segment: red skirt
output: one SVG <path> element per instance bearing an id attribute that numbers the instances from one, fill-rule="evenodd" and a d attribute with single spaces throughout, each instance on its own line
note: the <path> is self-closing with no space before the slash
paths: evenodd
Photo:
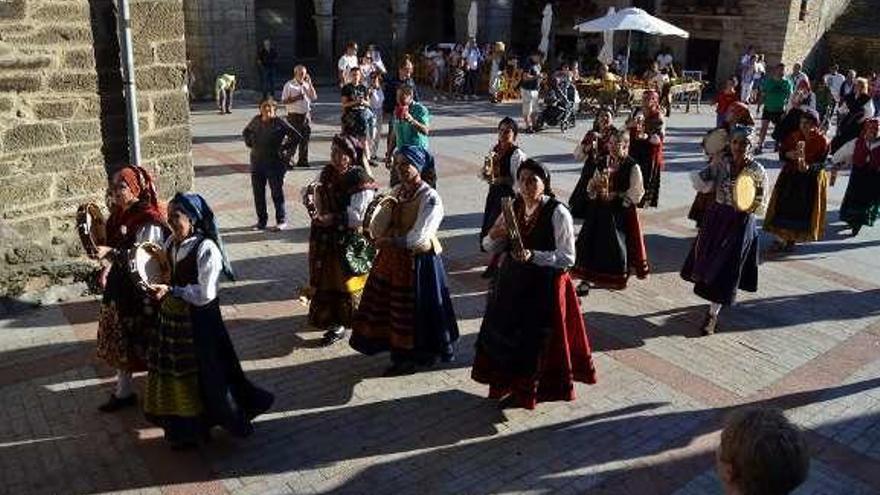
<path id="1" fill-rule="evenodd" d="M 538 362 L 534 373 L 525 374 L 500 366 L 478 348 L 472 370 L 472 377 L 476 382 L 490 385 L 489 398 L 499 399 L 512 393 L 516 406 L 533 410 L 538 402 L 557 401 L 561 400 L 570 401 L 575 399 L 574 381 L 590 384 L 596 383 L 596 371 L 592 358 L 591 348 L 578 299 L 571 279 L 566 272 L 556 276 L 554 287 L 556 301 L 552 334 L 547 337 L 542 351 L 537 356 Z"/>

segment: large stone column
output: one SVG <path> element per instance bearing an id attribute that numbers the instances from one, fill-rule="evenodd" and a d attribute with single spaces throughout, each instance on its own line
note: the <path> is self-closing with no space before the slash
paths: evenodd
<path id="1" fill-rule="evenodd" d="M 321 74 L 330 75 L 334 65 L 333 62 L 335 60 L 334 47 L 334 29 L 333 0 L 314 0 L 315 15 L 314 16 L 317 31 L 318 53 L 321 66 L 319 69 Z M 335 71 L 332 78 L 335 82 Z"/>
<path id="2" fill-rule="evenodd" d="M 479 27 L 485 29 L 485 33 L 480 33 L 478 28 L 478 38 L 483 42 L 488 42 L 503 41 L 509 46 L 511 35 L 511 31 L 513 0 L 489 0 L 485 9 L 486 14 L 483 22 L 478 22 Z"/>
<path id="3" fill-rule="evenodd" d="M 407 41 L 409 6 L 409 0 L 392 0 L 391 3 L 392 10 L 393 50 L 395 65 L 399 59 L 406 51 L 407 45 Z"/>

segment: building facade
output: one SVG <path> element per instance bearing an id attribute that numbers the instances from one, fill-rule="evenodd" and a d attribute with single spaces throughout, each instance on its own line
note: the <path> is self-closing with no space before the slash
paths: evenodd
<path id="1" fill-rule="evenodd" d="M 0 297 L 90 271 L 94 266 L 85 261 L 73 221 L 78 204 L 89 201 L 103 204 L 109 174 L 128 161 L 128 140 L 115 8 L 113 0 L 75 0 L 61 3 L 43 0 L 11 0 L 0 3 Z M 143 165 L 157 173 L 159 192 L 166 198 L 176 191 L 189 189 L 192 181 L 188 103 L 184 85 L 185 65 L 184 29 L 181 0 L 132 0 L 131 4 Z"/>

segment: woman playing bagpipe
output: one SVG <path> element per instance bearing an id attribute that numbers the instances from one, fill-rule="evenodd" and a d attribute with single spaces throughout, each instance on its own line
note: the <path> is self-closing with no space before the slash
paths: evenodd
<path id="1" fill-rule="evenodd" d="M 782 142 L 779 153 L 783 166 L 776 181 L 763 224 L 763 230 L 778 236 L 777 248 L 788 251 L 793 249 L 796 242 L 820 241 L 824 234 L 828 177 L 824 167 L 829 150 L 829 142 L 819 127 L 819 116 L 815 110 L 804 110 L 800 120 L 800 128 L 790 133 Z"/>
<path id="2" fill-rule="evenodd" d="M 649 267 L 637 207 L 644 194 L 643 179 L 639 165 L 628 155 L 629 141 L 629 131 L 621 130 L 614 133 L 608 143 L 609 154 L 597 156 L 585 164 L 582 176 L 586 181 L 580 181 L 572 195 L 572 214 L 584 220 L 576 241 L 577 257 L 573 271 L 574 276 L 583 280 L 578 287 L 578 295 L 587 295 L 590 286 L 618 290 L 626 287 L 629 276 L 634 273 L 640 278 L 648 277 Z"/>
<path id="3" fill-rule="evenodd" d="M 489 183 L 489 190 L 485 202 L 483 218 L 480 234 L 481 248 L 482 240 L 496 221 L 501 212 L 502 198 L 515 196 L 514 190 L 516 171 L 521 163 L 526 159 L 526 155 L 516 143 L 519 130 L 515 120 L 509 117 L 505 117 L 498 123 L 498 140 L 487 157 L 481 177 Z M 482 275 L 483 278 L 492 278 L 497 268 L 499 255 L 492 255 L 488 266 Z"/>
<path id="4" fill-rule="evenodd" d="M 365 212 L 378 187 L 364 167 L 356 165 L 362 163 L 363 151 L 353 136 L 335 135 L 332 141 L 331 150 L 331 161 L 321 172 L 316 181 L 307 186 L 305 196 L 306 206 L 312 218 L 309 239 L 309 287 L 304 295 L 309 299 L 309 324 L 325 331 L 322 341 L 323 345 L 330 345 L 344 338 L 354 312 L 358 305 L 374 253 L 360 232 Z"/>
<path id="5" fill-rule="evenodd" d="M 630 134 L 629 156 L 638 164 L 642 174 L 645 193 L 638 205 L 640 208 L 648 206 L 656 207 L 660 188 L 660 176 L 662 160 L 662 143 L 659 139 L 655 139 L 646 132 L 644 113 L 637 109 L 627 122 L 627 128 Z"/>
<path id="6" fill-rule="evenodd" d="M 574 158 L 579 161 L 584 162 L 592 159 L 601 154 L 603 155 L 607 153 L 607 144 L 610 136 L 616 131 L 612 124 L 613 118 L 610 109 L 602 107 L 598 110 L 591 129 L 585 133 L 581 141 L 576 147 L 573 153 Z"/>
<path id="7" fill-rule="evenodd" d="M 440 256 L 441 251 L 437 233 L 444 214 L 443 205 L 439 194 L 421 178 L 426 168 L 433 168 L 433 158 L 427 150 L 419 146 L 405 145 L 395 152 L 394 163 L 401 181 L 391 193 L 395 199 L 388 228 L 374 242 L 379 251 L 369 275 L 360 305 L 354 315 L 350 345 L 359 352 L 369 355 L 390 350 L 392 365 L 384 375 L 393 376 L 414 373 L 419 366 L 431 366 L 439 359 L 446 363 L 454 358 L 454 345 L 460 335 L 446 282 L 446 272 Z"/>
<path id="8" fill-rule="evenodd" d="M 501 407 L 519 407 L 533 409 L 538 402 L 575 399 L 574 382 L 596 383 L 596 373 L 580 306 L 568 271 L 574 263 L 574 227 L 568 209 L 553 196 L 549 171 L 535 160 L 527 159 L 518 169 L 519 195 L 505 203 L 505 211 L 482 241 L 486 250 L 505 254 L 499 270 L 490 288 L 486 309 L 477 341 L 472 377 L 477 382 L 489 385 L 489 398 L 500 400 Z"/>
<path id="9" fill-rule="evenodd" d="M 753 133 L 752 127 L 736 126 L 730 131 L 729 153 L 717 154 L 707 167 L 691 176 L 695 189 L 701 192 L 714 194 L 714 201 L 707 206 L 699 231 L 680 273 L 682 278 L 694 284 L 694 293 L 711 302 L 700 332 L 705 336 L 716 332 L 718 315 L 723 305 L 731 305 L 735 300 L 737 289 L 753 292 L 757 291 L 759 244 L 756 216 L 763 208 L 763 188 L 767 181 L 765 169 L 751 157 Z M 735 202 L 734 188 L 741 176 L 747 176 L 757 187 L 749 205 L 742 205 Z"/>
<path id="10" fill-rule="evenodd" d="M 223 246 L 213 212 L 200 194 L 178 193 L 169 204 L 169 222 L 173 231 L 165 245 L 171 269 L 171 283 L 150 285 L 148 289 L 154 300 L 161 301 L 159 330 L 151 337 L 148 353 L 148 378 L 143 407 L 147 420 L 164 430 L 166 438 L 175 449 L 191 448 L 208 439 L 212 426 L 219 425 L 235 436 L 247 436 L 253 432 L 252 419 L 270 408 L 274 400 L 273 395 L 253 385 L 245 376 L 223 321 L 218 300 L 218 284 L 221 273 L 233 281 L 234 276 Z"/>
<path id="11" fill-rule="evenodd" d="M 660 175 L 664 167 L 663 144 L 665 140 L 665 131 L 666 125 L 660 104 L 660 95 L 654 90 L 646 90 L 643 95 L 642 104 L 640 111 L 644 118 L 642 134 L 646 135 L 647 145 L 650 145 L 651 167 L 650 175 L 646 170 L 642 170 L 645 183 L 645 196 L 642 203 L 648 206 L 657 207 L 659 199 L 660 181 Z M 636 147 L 642 147 L 641 143 Z"/>
<path id="12" fill-rule="evenodd" d="M 113 175 L 110 185 L 110 194 L 113 203 L 106 227 L 107 246 L 97 246 L 95 258 L 110 261 L 111 265 L 100 274 L 103 293 L 97 331 L 97 356 L 116 370 L 117 380 L 116 387 L 108 401 L 98 408 L 103 412 L 111 412 L 137 404 L 137 398 L 132 389 L 132 372 L 145 370 L 146 349 L 148 336 L 154 332 L 158 323 L 157 306 L 141 288 L 137 286 L 130 275 L 129 262 L 129 253 L 137 244 L 148 241 L 161 245 L 168 231 L 164 213 L 159 205 L 152 178 L 146 170 L 137 166 L 125 166 Z"/>

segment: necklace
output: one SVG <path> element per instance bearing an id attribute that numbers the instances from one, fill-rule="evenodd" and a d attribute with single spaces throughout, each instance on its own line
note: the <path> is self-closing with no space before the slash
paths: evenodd
<path id="1" fill-rule="evenodd" d="M 541 201 L 538 202 L 536 206 L 532 209 L 531 213 L 526 213 L 525 201 L 521 201 L 517 209 L 517 216 L 519 217 L 520 223 L 519 227 L 520 233 L 523 238 L 527 237 L 535 227 L 540 216 L 539 214 L 543 206 Z"/>

